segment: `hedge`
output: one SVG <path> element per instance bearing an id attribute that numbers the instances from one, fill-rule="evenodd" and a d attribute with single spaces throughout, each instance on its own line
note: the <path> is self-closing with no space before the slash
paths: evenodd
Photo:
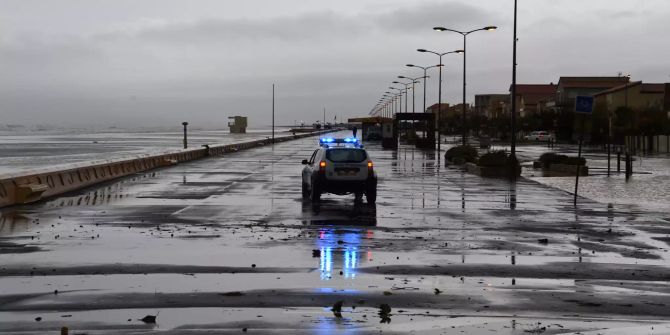
<path id="1" fill-rule="evenodd" d="M 552 164 L 580 165 L 586 165 L 586 161 L 584 157 L 576 157 L 558 154 L 552 153 L 545 153 L 540 156 L 539 160 L 544 168 L 548 168 Z"/>
<path id="2" fill-rule="evenodd" d="M 471 146 L 459 146 L 453 147 L 447 150 L 445 154 L 445 160 L 452 161 L 456 158 L 462 158 L 465 162 L 474 163 L 477 161 L 478 154 L 477 149 Z"/>

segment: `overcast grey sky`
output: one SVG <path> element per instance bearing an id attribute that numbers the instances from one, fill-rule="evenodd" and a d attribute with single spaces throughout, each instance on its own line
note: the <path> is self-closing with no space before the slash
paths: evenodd
<path id="1" fill-rule="evenodd" d="M 277 85 L 277 118 L 283 125 L 302 120 L 309 123 L 321 118 L 323 107 L 327 108 L 329 122 L 336 112 L 338 119 L 366 115 L 397 75 L 420 76 L 421 72 L 404 64 L 435 65 L 438 57 L 414 51 L 418 48 L 446 51 L 462 48 L 462 38 L 458 34 L 432 31 L 433 25 L 465 30 L 491 25 L 500 26 L 496 32 L 479 32 L 468 37 L 468 102 L 479 93 L 505 93 L 511 82 L 512 28 L 513 0 L 339 0 L 335 1 L 307 0 L 1 0 L 0 5 L 0 124 L 110 125 L 117 126 L 166 126 L 186 120 L 197 127 L 225 127 L 229 115 L 248 115 L 253 128 L 269 124 L 272 82 Z M 560 75 L 615 75 L 619 72 L 631 74 L 634 81 L 670 82 L 670 47 L 667 37 L 670 0 L 519 0 L 519 83 L 555 83 Z M 448 55 L 445 59 L 443 99 L 451 103 L 461 102 L 462 55 Z M 428 82 L 428 104 L 436 102 L 437 72 Z"/>

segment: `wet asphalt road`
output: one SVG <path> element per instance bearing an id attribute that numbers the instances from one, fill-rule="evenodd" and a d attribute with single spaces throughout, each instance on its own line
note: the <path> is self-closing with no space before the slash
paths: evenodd
<path id="1" fill-rule="evenodd" d="M 420 334 L 601 334 L 670 334 L 670 270 L 669 266 L 670 218 L 665 214 L 583 200 L 575 210 L 570 194 L 525 179 L 514 184 L 467 174 L 456 167 L 444 167 L 433 154 L 402 146 L 398 151 L 386 151 L 374 144 L 367 145 L 380 178 L 378 204 L 356 204 L 351 196 L 324 195 L 318 206 L 300 199 L 300 161 L 312 154 L 316 139 L 304 139 L 153 171 L 39 204 L 1 211 L 0 225 L 0 334 L 57 334 L 63 325 L 73 333 L 200 334 L 236 333 L 317 334 L 415 333 Z M 380 323 L 380 305 L 389 305 L 391 323 Z M 330 310 L 337 301 L 344 302 L 340 318 Z M 157 314 L 157 324 L 146 324 L 138 319 Z"/>

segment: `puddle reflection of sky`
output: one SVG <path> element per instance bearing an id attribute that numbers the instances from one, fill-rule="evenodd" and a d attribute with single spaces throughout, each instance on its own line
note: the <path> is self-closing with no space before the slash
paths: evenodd
<path id="1" fill-rule="evenodd" d="M 361 250 L 361 240 L 372 237 L 373 232 L 369 230 L 357 229 L 349 229 L 343 230 L 331 228 L 324 228 L 319 231 L 317 242 L 317 246 L 320 251 L 320 275 L 322 280 L 331 280 L 333 273 L 342 270 L 342 276 L 346 279 L 354 279 L 356 276 L 356 271 L 362 259 L 372 260 L 372 255 L 371 251 Z"/>

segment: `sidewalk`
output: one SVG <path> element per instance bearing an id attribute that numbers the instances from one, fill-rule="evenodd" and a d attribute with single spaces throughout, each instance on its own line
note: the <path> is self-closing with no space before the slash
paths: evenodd
<path id="1" fill-rule="evenodd" d="M 624 172 L 625 164 L 622 156 L 621 173 L 617 173 L 617 158 L 615 153 L 611 155 L 610 176 L 607 176 L 607 152 L 585 150 L 582 154 L 587 160 L 590 176 L 580 178 L 579 195 L 602 203 L 609 204 L 627 205 L 635 208 L 670 213 L 670 154 L 661 154 L 650 156 L 635 156 L 633 164 L 633 176 L 626 182 Z M 543 177 L 541 170 L 536 170 L 525 168 L 522 176 L 549 186 L 573 193 L 575 181 L 575 177 Z M 524 145 L 517 148 L 522 157 L 529 157 L 536 161 L 542 153 L 551 151 L 576 157 L 578 149 L 576 145 L 561 145 L 552 150 L 545 147 L 531 146 Z"/>
<path id="2" fill-rule="evenodd" d="M 670 213 L 670 154 L 658 154 L 646 156 L 634 156 L 633 170 L 634 174 L 627 182 L 624 175 L 625 163 L 622 155 L 621 172 L 617 174 L 617 156 L 615 151 L 611 153 L 610 177 L 607 176 L 607 155 L 606 151 L 584 148 L 581 155 L 586 158 L 590 176 L 580 178 L 578 195 L 605 204 L 614 204 L 628 206 L 633 209 Z M 545 185 L 574 194 L 575 177 L 545 177 L 540 169 L 533 169 L 531 164 L 523 164 L 538 160 L 541 155 L 546 152 L 553 152 L 577 157 L 578 151 L 578 145 L 559 144 L 552 148 L 548 148 L 546 144 L 533 144 L 523 143 L 517 145 L 517 156 L 523 165 L 522 176 Z M 509 145 L 494 144 L 490 150 L 510 150 Z M 471 140 L 473 144 L 477 144 L 476 140 Z"/>

